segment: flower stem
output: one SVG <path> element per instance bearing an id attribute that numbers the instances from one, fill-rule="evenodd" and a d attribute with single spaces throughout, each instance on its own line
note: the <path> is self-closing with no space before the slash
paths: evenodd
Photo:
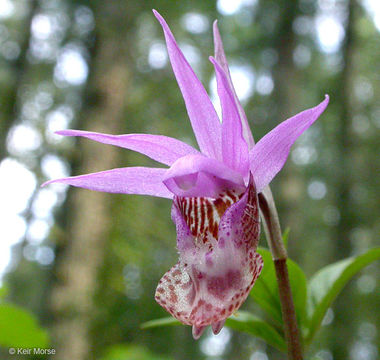
<path id="1" fill-rule="evenodd" d="M 301 346 L 296 318 L 290 285 L 289 280 L 287 267 L 286 263 L 286 259 L 277 259 L 279 260 L 274 260 L 274 262 L 279 290 L 285 334 L 287 342 L 288 348 L 288 353 L 289 359 L 296 360 L 301 360 L 303 359 Z"/>
<path id="2" fill-rule="evenodd" d="M 285 335 L 287 343 L 288 353 L 289 360 L 302 360 L 303 358 L 300 337 L 294 306 L 289 279 L 287 266 L 286 262 L 287 258 L 287 252 L 283 243 L 281 229 L 277 211 L 270 188 L 266 187 L 259 195 L 259 202 L 267 240 L 273 257 L 279 291 Z"/>

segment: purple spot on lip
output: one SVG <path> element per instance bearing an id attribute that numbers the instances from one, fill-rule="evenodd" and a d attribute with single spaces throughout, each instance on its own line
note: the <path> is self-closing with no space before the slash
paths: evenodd
<path id="1" fill-rule="evenodd" d="M 224 248 L 225 246 L 225 239 L 222 237 L 220 237 L 218 241 L 218 244 L 220 248 Z"/>
<path id="2" fill-rule="evenodd" d="M 211 251 L 207 253 L 206 252 L 205 259 L 206 261 L 206 265 L 210 267 L 213 265 L 212 257 L 212 253 Z"/>
<path id="3" fill-rule="evenodd" d="M 235 290 L 239 288 L 241 284 L 241 274 L 239 270 L 232 270 L 227 271 L 223 276 L 213 276 L 208 278 L 207 285 L 207 289 L 211 294 L 217 298 L 223 300 L 226 296 L 229 290 Z"/>

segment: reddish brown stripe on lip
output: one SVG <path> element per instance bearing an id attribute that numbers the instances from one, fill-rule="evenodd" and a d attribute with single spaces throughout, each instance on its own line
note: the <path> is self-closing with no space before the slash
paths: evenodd
<path id="1" fill-rule="evenodd" d="M 240 199 L 243 194 L 237 194 L 233 191 L 228 190 L 217 199 L 198 197 L 186 198 L 182 197 L 177 200 L 179 206 L 178 206 L 193 236 L 198 240 L 195 241 L 206 244 L 209 240 L 211 235 L 216 241 L 218 238 L 218 228 L 220 219 L 228 208 L 229 207 Z"/>
<path id="2" fill-rule="evenodd" d="M 188 214 L 192 214 L 193 212 L 193 207 L 194 209 L 193 203 L 194 199 L 192 198 L 189 199 L 188 208 Z M 186 221 L 187 222 L 189 227 L 191 228 L 192 218 L 192 216 L 187 216 L 189 217 L 185 217 Z"/>
<path id="3" fill-rule="evenodd" d="M 223 198 L 217 198 L 213 203 L 213 204 L 217 211 L 220 218 L 223 215 L 226 209 L 225 203 Z"/>
<path id="4" fill-rule="evenodd" d="M 200 214 L 200 227 L 199 229 L 200 233 L 204 233 L 206 220 L 205 207 L 205 202 L 206 202 L 204 198 L 199 198 Z"/>

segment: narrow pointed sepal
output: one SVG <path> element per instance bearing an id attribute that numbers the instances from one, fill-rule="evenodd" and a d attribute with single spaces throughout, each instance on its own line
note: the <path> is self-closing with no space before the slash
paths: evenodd
<path id="1" fill-rule="evenodd" d="M 115 135 L 92 132 L 76 130 L 64 130 L 60 131 L 57 131 L 56 134 L 66 136 L 78 136 L 83 137 L 102 143 L 117 146 L 141 153 L 157 161 L 170 166 L 178 159 L 189 154 L 199 154 L 199 151 L 198 151 L 189 145 L 177 139 L 161 135 L 141 134 L 133 134 Z"/>
<path id="2" fill-rule="evenodd" d="M 167 170 L 160 168 L 134 167 L 130 167 L 126 168 L 119 168 L 93 173 L 77 176 L 51 180 L 41 185 L 42 187 L 52 183 L 61 183 L 96 191 L 115 193 L 132 194 L 147 195 L 168 198 L 172 198 L 173 195 L 162 182 Z"/>
<path id="3" fill-rule="evenodd" d="M 241 122 L 242 126 L 243 136 L 248 145 L 250 150 L 254 145 L 254 141 L 248 122 L 246 115 L 242 106 L 238 98 L 235 90 L 233 84 L 223 45 L 216 20 L 215 19 L 213 26 L 214 41 L 215 53 L 215 57 L 216 61 L 220 64 L 227 77 L 230 89 L 233 94 L 234 100 L 238 109 Z"/>
<path id="4" fill-rule="evenodd" d="M 192 334 L 194 339 L 197 340 L 200 338 L 204 331 L 206 327 L 207 326 L 199 326 L 199 327 L 195 325 L 193 325 L 192 330 Z"/>
<path id="5" fill-rule="evenodd" d="M 220 332 L 223 327 L 225 323 L 225 319 L 220 321 L 219 321 L 212 324 L 211 323 L 213 333 L 216 335 Z"/>
<path id="6" fill-rule="evenodd" d="M 210 60 L 213 64 L 215 68 L 217 83 L 218 93 L 222 109 L 222 116 L 223 120 L 222 125 L 222 154 L 224 163 L 231 168 L 239 172 L 244 176 L 248 173 L 249 161 L 248 162 L 249 156 L 248 145 L 243 136 L 242 129 L 242 121 L 238 109 L 237 103 L 235 102 L 233 89 L 229 85 L 227 76 L 220 65 L 214 58 L 210 57 Z"/>
<path id="7" fill-rule="evenodd" d="M 168 25 L 161 15 L 155 10 L 152 11 L 160 23 L 163 29 L 170 61 L 176 78 L 184 99 L 187 110 L 194 132 L 196 138 L 202 153 L 212 158 L 222 160 L 221 149 L 221 125 L 218 116 L 206 91 L 202 84 L 196 75 L 177 44 L 175 39 Z"/>
<path id="8" fill-rule="evenodd" d="M 326 108 L 329 102 L 329 96 L 325 95 L 325 100 L 313 108 L 304 111 L 288 119 L 280 124 L 262 138 L 250 151 L 250 170 L 254 176 L 255 181 L 258 193 L 262 191 L 272 180 L 283 167 L 288 157 L 291 147 L 298 138 L 305 131 L 316 121 Z"/>

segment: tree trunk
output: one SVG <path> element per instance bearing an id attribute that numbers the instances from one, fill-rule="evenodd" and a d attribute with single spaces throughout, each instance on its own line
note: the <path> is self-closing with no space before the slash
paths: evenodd
<path id="1" fill-rule="evenodd" d="M 72 189 L 66 211 L 68 215 L 66 230 L 67 237 L 64 246 L 57 259 L 57 282 L 51 294 L 51 304 L 55 319 L 53 335 L 57 352 L 56 360 L 79 360 L 91 358 L 91 345 L 89 334 L 91 315 L 94 311 L 93 296 L 96 290 L 98 270 L 103 261 L 105 245 L 112 221 L 109 216 L 111 207 L 112 195 L 80 189 Z M 128 54 L 126 27 L 122 33 L 116 21 L 115 25 L 104 24 L 102 16 L 113 4 L 98 2 L 94 10 L 97 23 L 97 48 L 92 66 L 92 72 L 87 91 L 87 97 L 91 99 L 95 95 L 96 103 L 90 103 L 86 105 L 80 117 L 81 121 L 78 127 L 91 131 L 114 133 L 122 133 L 124 106 L 128 91 L 130 77 L 126 61 Z M 104 170 L 120 166 L 116 148 L 91 142 L 87 140 L 80 140 L 75 152 L 80 154 L 81 166 L 74 172 L 80 174 Z M 125 21 L 126 5 L 122 5 L 117 12 Z"/>
<path id="2" fill-rule="evenodd" d="M 350 250 L 349 233 L 354 226 L 352 220 L 352 216 L 354 212 L 354 208 L 350 200 L 350 183 L 352 183 L 351 154 L 353 143 L 350 134 L 350 129 L 352 117 L 352 81 L 353 63 L 354 41 L 354 15 L 355 7 L 354 0 L 350 0 L 348 4 L 348 19 L 346 27 L 346 35 L 342 50 L 343 60 L 343 68 L 340 77 L 337 81 L 338 87 L 333 95 L 334 101 L 339 107 L 339 122 L 337 127 L 336 136 L 337 162 L 336 166 L 337 170 L 335 180 L 336 190 L 336 205 L 340 214 L 340 220 L 336 228 L 335 243 L 335 256 L 338 258 L 344 258 L 350 255 Z"/>
<path id="3" fill-rule="evenodd" d="M 336 140 L 336 175 L 333 180 L 336 189 L 335 202 L 340 215 L 340 220 L 336 227 L 333 229 L 334 241 L 333 255 L 335 260 L 345 258 L 351 255 L 350 233 L 355 226 L 357 212 L 353 203 L 350 197 L 350 184 L 354 184 L 352 173 L 352 155 L 354 151 L 350 132 L 352 117 L 352 101 L 353 59 L 355 42 L 354 25 L 356 5 L 354 0 L 350 0 L 348 4 L 348 18 L 346 28 L 346 35 L 342 50 L 343 66 L 342 72 L 336 82 L 338 86 L 332 96 L 335 104 L 338 104 L 338 124 L 335 136 Z M 352 301 L 348 302 L 342 297 L 338 297 L 334 309 L 335 332 L 340 336 L 335 336 L 331 344 L 331 348 L 334 359 L 344 359 L 348 357 L 347 348 L 347 341 L 351 338 L 353 341 L 352 326 L 351 322 L 354 317 L 352 305 Z M 349 288 L 348 290 L 352 296 L 353 289 Z M 346 293 L 345 297 L 352 298 Z"/>

